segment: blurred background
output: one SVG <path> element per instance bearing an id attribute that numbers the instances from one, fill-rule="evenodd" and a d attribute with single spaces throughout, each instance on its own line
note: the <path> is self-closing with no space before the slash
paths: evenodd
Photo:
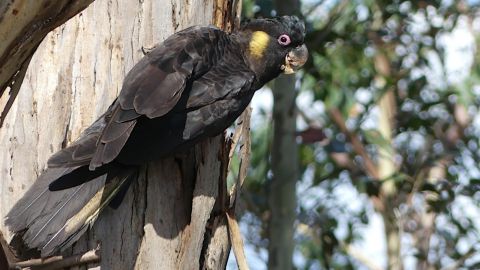
<path id="1" fill-rule="evenodd" d="M 480 269 L 480 140 L 480 70 L 478 49 L 480 34 L 480 1 L 456 1 L 308 0 L 294 1 L 243 0 L 243 15 L 248 18 L 287 14 L 297 14 L 305 20 L 307 28 L 306 42 L 310 52 L 310 58 L 304 69 L 295 76 L 283 77 L 258 92 L 253 101 L 251 162 L 238 211 L 248 262 L 253 269 Z M 236 269 L 234 256 L 230 256 L 228 269 Z"/>

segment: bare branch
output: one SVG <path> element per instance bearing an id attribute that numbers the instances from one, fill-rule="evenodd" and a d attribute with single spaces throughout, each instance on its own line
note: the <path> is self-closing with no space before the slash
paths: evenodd
<path id="1" fill-rule="evenodd" d="M 347 5 L 350 1 L 344 0 L 343 1 L 336 5 L 330 13 L 328 20 L 321 30 L 320 30 L 316 33 L 312 42 L 312 44 L 321 44 L 323 43 L 326 36 L 331 32 L 333 27 L 336 23 L 339 18 L 344 14 L 344 10 Z"/>
<path id="2" fill-rule="evenodd" d="M 459 258 L 456 262 L 449 266 L 441 269 L 442 270 L 453 270 L 458 269 L 462 266 L 463 266 L 466 260 L 473 256 L 478 254 L 478 251 L 474 250 L 476 249 L 472 247 L 469 251 Z"/>
<path id="3" fill-rule="evenodd" d="M 332 120 L 347 137 L 352 144 L 354 152 L 358 155 L 361 156 L 364 162 L 364 168 L 367 174 L 373 178 L 379 181 L 379 177 L 377 169 L 375 165 L 369 156 L 365 149 L 363 145 L 355 134 L 348 130 L 345 124 L 345 121 L 340 111 L 336 107 L 329 110 Z M 384 204 L 380 198 L 376 197 L 370 197 L 374 206 L 376 210 L 382 212 L 385 208 Z"/>
<path id="4" fill-rule="evenodd" d="M 62 256 L 55 256 L 47 258 L 33 259 L 25 261 L 18 262 L 11 265 L 9 269 L 20 269 L 34 267 L 42 269 L 47 269 L 51 270 L 58 269 L 86 264 L 99 262 L 101 258 L 99 254 L 99 246 L 96 248 L 85 253 L 66 257 Z"/>
<path id="5" fill-rule="evenodd" d="M 250 126 L 251 108 L 249 105 L 241 117 L 241 126 L 236 129 L 232 141 L 233 139 L 229 155 L 229 167 L 235 151 L 235 150 L 241 139 L 243 143 L 240 150 L 240 162 L 238 176 L 235 183 L 230 190 L 230 205 L 229 210 L 226 211 L 226 215 L 228 222 L 228 231 L 238 266 L 240 270 L 249 270 L 243 248 L 243 241 L 235 215 L 235 209 L 238 202 L 238 198 L 244 181 L 246 177 L 249 164 L 251 143 L 250 136 Z"/>
<path id="6" fill-rule="evenodd" d="M 15 80 L 11 82 L 9 95 L 8 100 L 5 105 L 0 115 L 0 127 L 2 127 L 7 115 L 13 104 L 13 103 L 19 92 L 26 73 L 27 71 L 28 66 L 33 55 L 31 55 L 23 64 L 18 72 L 15 76 Z"/>
<path id="7" fill-rule="evenodd" d="M 251 146 L 250 131 L 250 120 L 252 108 L 249 106 L 244 112 L 241 117 L 241 125 L 235 132 L 229 156 L 229 165 L 231 164 L 231 160 L 236 147 L 238 144 L 241 137 L 243 143 L 240 150 L 240 164 L 238 176 L 236 182 L 230 191 L 230 207 L 236 208 L 234 206 L 236 202 L 241 188 L 243 184 L 246 177 L 249 164 L 250 160 L 250 150 Z"/>
<path id="8" fill-rule="evenodd" d="M 247 270 L 249 269 L 244 251 L 244 246 L 240 230 L 234 214 L 233 211 L 227 211 L 226 214 L 228 222 L 229 232 L 230 238 L 232 243 L 233 251 L 234 252 L 239 270 Z"/>
<path id="9" fill-rule="evenodd" d="M 365 167 L 366 172 L 373 178 L 378 180 L 379 178 L 376 166 L 371 159 L 365 149 L 363 145 L 355 134 L 349 131 L 345 124 L 345 121 L 340 111 L 336 108 L 330 108 L 329 112 L 333 121 L 339 128 L 347 137 L 352 144 L 353 149 L 355 153 L 362 157 Z"/>

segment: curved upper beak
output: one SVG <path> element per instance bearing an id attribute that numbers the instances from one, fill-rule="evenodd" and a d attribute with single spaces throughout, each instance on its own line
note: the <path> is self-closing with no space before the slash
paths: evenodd
<path id="1" fill-rule="evenodd" d="M 305 44 L 302 45 L 297 47 L 289 52 L 286 56 L 284 65 L 282 65 L 282 69 L 285 74 L 291 74 L 302 67 L 306 62 L 308 58 L 308 50 Z"/>

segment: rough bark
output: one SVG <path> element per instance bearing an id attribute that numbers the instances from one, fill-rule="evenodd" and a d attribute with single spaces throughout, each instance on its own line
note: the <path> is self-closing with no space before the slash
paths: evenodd
<path id="1" fill-rule="evenodd" d="M 293 269 L 292 259 L 294 243 L 293 241 L 296 201 L 296 192 L 298 153 L 298 148 L 296 142 L 296 109 L 295 100 L 296 96 L 295 87 L 295 77 L 282 75 L 275 80 L 273 89 L 274 103 L 273 114 L 274 128 L 272 158 L 272 167 L 273 179 L 269 189 L 269 196 L 268 201 L 271 214 L 269 219 L 268 232 L 269 244 L 268 249 L 269 253 L 268 266 L 269 269 Z M 299 2 L 295 0 L 284 1 L 276 0 L 274 5 L 278 15 L 293 14 L 299 15 Z"/>
<path id="2" fill-rule="evenodd" d="M 231 25 L 232 3 L 210 0 L 148 0 L 142 1 L 108 0 L 98 0 L 81 13 L 47 35 L 31 60 L 18 96 L 11 109 L 0 132 L 0 216 L 4 217 L 15 201 L 19 199 L 44 168 L 50 155 L 72 141 L 107 108 L 119 92 L 125 74 L 142 56 L 142 47 L 152 47 L 175 31 L 197 24 L 205 25 L 219 22 L 222 26 Z M 230 250 L 225 217 L 218 210 L 222 206 L 215 206 L 218 196 L 225 196 L 223 176 L 225 146 L 222 135 L 201 143 L 188 153 L 148 164 L 140 171 L 138 180 L 131 188 L 118 210 L 107 209 L 95 224 L 66 254 L 77 254 L 93 249 L 100 243 L 101 264 L 91 266 L 106 269 L 216 269 L 224 267 Z M 1 223 L 0 228 L 8 238 L 12 236 Z"/>

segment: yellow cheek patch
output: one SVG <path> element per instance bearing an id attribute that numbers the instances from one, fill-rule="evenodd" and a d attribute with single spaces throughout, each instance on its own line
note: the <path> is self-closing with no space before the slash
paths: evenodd
<path id="1" fill-rule="evenodd" d="M 270 39 L 270 37 L 266 32 L 260 31 L 256 31 L 252 33 L 252 37 L 249 44 L 249 50 L 251 55 L 256 58 L 262 58 L 267 47 Z"/>

